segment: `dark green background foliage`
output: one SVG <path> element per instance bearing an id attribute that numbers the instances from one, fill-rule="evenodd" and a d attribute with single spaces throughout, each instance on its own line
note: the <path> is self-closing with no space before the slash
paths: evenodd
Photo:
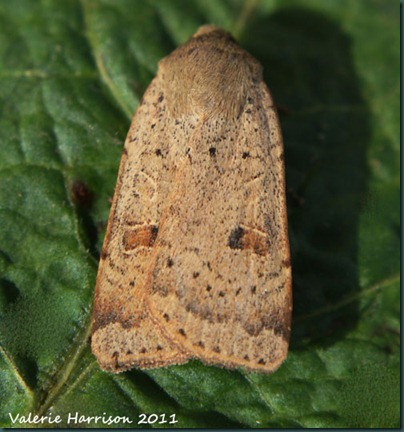
<path id="1" fill-rule="evenodd" d="M 59 1 L 1 0 L 0 11 L 0 426 L 11 425 L 9 414 L 40 413 L 97 415 L 128 416 L 137 421 L 138 413 L 177 413 L 178 427 L 391 427 L 399 425 L 399 1 L 242 0 L 81 0 Z M 137 103 L 157 69 L 157 62 L 205 23 L 213 23 L 234 32 L 241 45 L 259 59 L 265 69 L 265 78 L 279 107 L 285 143 L 289 225 L 293 266 L 294 314 L 289 358 L 275 374 L 267 375 L 224 370 L 193 361 L 185 365 L 144 372 L 136 370 L 114 376 L 101 371 L 89 349 L 90 316 L 97 266 L 124 139 Z"/>

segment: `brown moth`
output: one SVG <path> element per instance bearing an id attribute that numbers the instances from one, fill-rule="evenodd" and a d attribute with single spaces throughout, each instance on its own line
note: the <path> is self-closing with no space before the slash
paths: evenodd
<path id="1" fill-rule="evenodd" d="M 287 355 L 291 318 L 291 269 L 287 229 L 282 136 L 274 103 L 263 80 L 261 65 L 238 45 L 228 33 L 214 26 L 202 26 L 188 42 L 160 61 L 158 73 L 148 88 L 134 116 L 125 144 L 98 273 L 93 314 L 92 349 L 102 369 L 117 373 L 134 367 L 151 368 L 184 363 L 194 357 L 204 363 L 269 373 L 278 368 Z"/>

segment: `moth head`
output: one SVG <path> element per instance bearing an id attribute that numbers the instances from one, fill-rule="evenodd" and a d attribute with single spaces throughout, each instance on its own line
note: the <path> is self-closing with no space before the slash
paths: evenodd
<path id="1" fill-rule="evenodd" d="M 191 115 L 200 118 L 207 118 L 216 116 L 228 119 L 236 119 L 243 109 L 246 99 L 247 89 L 262 79 L 262 68 L 258 62 L 241 48 L 228 32 L 211 25 L 205 25 L 200 28 L 187 43 L 181 46 L 168 56 L 159 62 L 159 75 L 161 75 L 168 112 L 175 118 Z"/>
<path id="2" fill-rule="evenodd" d="M 230 33 L 218 27 L 213 25 L 208 24 L 200 27 L 199 28 L 195 34 L 193 35 L 191 39 L 194 39 L 208 36 L 211 37 L 217 37 L 226 39 L 233 42 L 237 44 L 236 40 L 234 39 Z"/>

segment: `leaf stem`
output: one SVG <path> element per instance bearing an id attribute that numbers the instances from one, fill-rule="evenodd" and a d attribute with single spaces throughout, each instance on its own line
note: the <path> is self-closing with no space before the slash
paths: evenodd
<path id="1" fill-rule="evenodd" d="M 344 298 L 340 301 L 310 313 L 296 317 L 294 321 L 299 322 L 333 311 L 338 309 L 354 301 L 363 296 L 371 293 L 378 290 L 383 287 L 391 284 L 400 280 L 400 276 L 401 275 L 397 274 L 385 279 L 384 279 L 365 289 L 364 289 L 357 293 L 349 295 Z"/>
<path id="2" fill-rule="evenodd" d="M 88 316 L 87 321 L 83 330 L 79 335 L 75 343 L 73 343 L 66 360 L 63 365 L 56 374 L 53 383 L 53 385 L 45 397 L 42 403 L 36 411 L 39 416 L 47 414 L 46 413 L 53 403 L 59 396 L 64 386 L 76 365 L 79 364 L 79 360 L 87 348 L 87 342 L 91 334 L 91 316 L 89 313 Z"/>
<path id="3" fill-rule="evenodd" d="M 236 39 L 239 39 L 242 32 L 246 26 L 248 21 L 253 13 L 254 9 L 256 9 L 258 2 L 257 0 L 246 0 L 237 21 L 236 22 L 233 29 L 233 34 Z"/>
<path id="4" fill-rule="evenodd" d="M 33 393 L 31 389 L 25 381 L 22 376 L 18 369 L 16 368 L 15 364 L 10 357 L 3 347 L 0 344 L 0 352 L 2 355 L 5 361 L 14 372 L 14 376 L 18 379 L 17 380 L 25 391 L 27 395 L 28 393 L 32 399 Z"/>
<path id="5" fill-rule="evenodd" d="M 119 91 L 117 87 L 109 75 L 104 65 L 103 55 L 99 53 L 97 49 L 94 49 L 94 58 L 99 72 L 102 79 L 111 92 L 113 96 L 118 103 L 122 110 L 129 119 L 131 119 L 133 115 L 133 109 L 126 104 L 122 99 Z M 89 8 L 87 0 L 81 0 L 82 5 L 84 18 L 85 27 L 88 28 L 87 22 L 88 8 Z"/>

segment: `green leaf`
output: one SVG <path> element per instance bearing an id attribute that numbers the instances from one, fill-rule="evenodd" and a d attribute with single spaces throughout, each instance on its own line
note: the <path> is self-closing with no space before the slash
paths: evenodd
<path id="1" fill-rule="evenodd" d="M 62 421 L 51 425 L 77 427 L 357 427 L 400 427 L 399 351 L 399 229 L 399 3 L 370 0 L 327 2 L 319 0 L 138 0 L 0 1 L 0 427 L 34 427 L 34 423 L 13 423 L 11 416 L 47 415 Z M 294 311 L 291 346 L 287 360 L 273 375 L 246 373 L 205 366 L 198 362 L 143 372 L 134 370 L 115 376 L 100 370 L 89 348 L 91 307 L 97 266 L 124 139 L 137 103 L 157 70 L 157 62 L 205 23 L 213 23 L 234 32 L 242 46 L 263 63 L 267 82 L 279 107 L 285 145 L 289 227 L 293 269 Z M 166 423 L 138 424 L 142 413 L 164 415 Z M 169 423 L 174 413 L 178 423 Z"/>

